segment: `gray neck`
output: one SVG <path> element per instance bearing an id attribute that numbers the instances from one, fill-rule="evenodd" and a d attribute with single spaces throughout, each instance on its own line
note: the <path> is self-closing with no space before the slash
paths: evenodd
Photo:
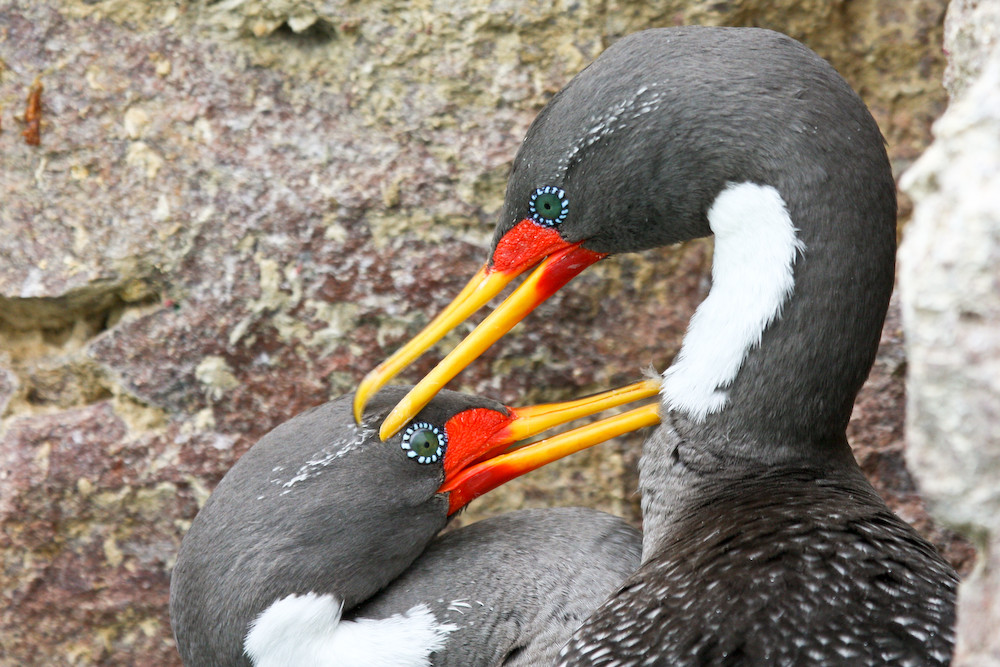
<path id="1" fill-rule="evenodd" d="M 741 445 L 751 450 L 746 455 L 800 458 L 803 449 L 841 448 L 853 402 L 873 363 L 893 284 L 895 241 L 895 195 L 887 164 L 872 166 L 867 175 L 876 185 L 858 186 L 843 174 L 837 183 L 826 173 L 826 188 L 810 186 L 799 171 L 794 179 L 774 178 L 774 185 L 730 184 L 717 197 L 707 216 L 717 238 L 712 291 L 695 313 L 678 357 L 664 375 L 664 407 L 691 422 L 681 435 L 705 443 L 723 441 L 727 458 L 736 455 Z M 858 195 L 876 189 L 870 200 Z"/>
<path id="2" fill-rule="evenodd" d="M 799 238 L 806 248 L 794 266 L 794 288 L 779 317 L 763 332 L 760 345 L 749 352 L 736 379 L 729 389 L 730 407 L 705 423 L 727 437 L 732 433 L 751 435 L 755 446 L 795 447 L 794 460 L 804 447 L 816 452 L 845 447 L 845 432 L 856 395 L 866 379 L 875 357 L 894 281 L 895 229 L 895 187 L 886 163 L 885 168 L 868 170 L 873 186 L 832 181 L 827 189 L 815 188 L 795 196 L 791 189 L 802 184 L 777 185 L 778 190 L 786 192 L 790 216 L 800 229 Z M 874 186 L 877 191 L 873 202 L 860 197 L 845 197 L 844 192 L 864 193 Z"/>
<path id="3" fill-rule="evenodd" d="M 851 490 L 858 503 L 881 504 L 879 498 L 856 463 L 845 438 L 841 447 L 827 449 L 825 459 L 809 452 L 794 456 L 795 448 L 789 446 L 782 464 L 774 464 L 774 448 L 754 449 L 739 441 L 699 440 L 683 435 L 693 431 L 691 420 L 673 413 L 667 415 L 662 425 L 645 441 L 639 466 L 643 521 L 643 564 L 684 535 L 675 534 L 689 524 L 692 516 L 709 517 L 721 531 L 739 531 L 742 520 L 737 514 L 742 501 L 732 506 L 726 505 L 725 497 L 737 486 L 745 489 L 759 485 L 759 495 L 765 504 L 769 496 L 768 485 L 784 471 L 804 471 L 832 486 Z M 720 513 L 720 506 L 728 507 Z"/>
<path id="4" fill-rule="evenodd" d="M 893 282 L 895 238 L 895 198 L 887 168 L 870 170 L 882 180 L 875 201 L 842 197 L 844 192 L 864 192 L 872 186 L 843 182 L 836 187 L 801 190 L 802 183 L 773 182 L 785 201 L 803 251 L 795 257 L 791 270 L 793 284 L 773 319 L 761 330 L 759 342 L 748 345 L 733 379 L 716 387 L 715 406 L 700 413 L 670 399 L 671 373 L 684 364 L 681 354 L 665 375 L 665 424 L 646 442 L 640 466 L 640 486 L 643 496 L 644 552 L 660 542 L 679 512 L 725 486 L 727 480 L 750 478 L 764 471 L 799 468 L 826 471 L 867 487 L 850 451 L 845 432 L 855 398 L 874 360 Z M 725 281 L 716 281 L 707 301 L 718 296 L 713 291 L 726 288 Z M 721 299 L 724 304 L 739 303 L 740 299 Z M 697 333 L 694 318 L 688 336 Z"/>

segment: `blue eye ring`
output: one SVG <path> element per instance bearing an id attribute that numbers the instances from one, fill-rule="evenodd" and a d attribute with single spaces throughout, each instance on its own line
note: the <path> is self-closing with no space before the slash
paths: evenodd
<path id="1" fill-rule="evenodd" d="M 541 226 L 551 228 L 555 228 L 565 220 L 569 211 L 569 202 L 563 189 L 553 186 L 545 186 L 536 189 L 531 195 L 529 203 L 529 213 L 532 220 Z"/>
<path id="2" fill-rule="evenodd" d="M 432 464 L 442 459 L 447 443 L 447 435 L 444 430 L 432 424 L 425 422 L 414 422 L 407 427 L 402 435 L 401 446 L 409 458 L 414 459 L 421 464 Z"/>

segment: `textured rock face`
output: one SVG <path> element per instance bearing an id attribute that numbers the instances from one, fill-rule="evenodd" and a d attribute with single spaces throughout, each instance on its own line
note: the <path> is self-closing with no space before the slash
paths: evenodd
<path id="1" fill-rule="evenodd" d="M 1000 4 L 953 2 L 946 25 L 946 47 L 951 55 L 946 80 L 952 100 L 946 113 L 934 126 L 935 142 L 902 181 L 917 205 L 901 251 L 901 282 L 910 368 L 907 382 L 909 450 L 908 459 L 940 516 L 950 523 L 968 527 L 982 547 L 981 564 L 960 589 L 958 665 L 1000 665 L 1000 551 L 1000 369 L 1000 84 Z"/>
<path id="2" fill-rule="evenodd" d="M 864 96 L 887 136 L 897 172 L 908 166 L 928 142 L 930 122 L 943 110 L 941 38 L 942 0 L 855 0 L 849 3 L 585 2 L 542 8 L 472 1 L 437 12 L 427 3 L 381 1 L 361 3 L 256 1 L 215 3 L 42 0 L 0 4 L 0 595 L 0 664 L 177 665 L 166 613 L 169 569 L 188 522 L 223 473 L 260 435 L 297 412 L 343 392 L 444 305 L 482 261 L 502 197 L 506 171 L 527 126 L 550 95 L 617 37 L 643 28 L 684 23 L 760 25 L 788 32 L 828 57 Z M 710 241 L 617 259 L 589 270 L 463 374 L 452 386 L 514 403 L 560 399 L 631 381 L 650 363 L 663 370 L 676 351 L 688 317 L 708 289 Z M 898 320 L 892 315 L 871 381 L 860 397 L 850 432 L 860 461 L 896 510 L 930 536 L 961 566 L 971 558 L 969 547 L 930 521 L 903 464 L 903 354 Z M 463 520 L 522 506 L 587 504 L 639 520 L 634 466 L 641 440 L 637 435 L 543 470 L 474 504 Z M 42 87 L 37 147 L 25 142 L 27 99 L 37 78 Z M 405 380 L 436 361 L 428 357 Z"/>

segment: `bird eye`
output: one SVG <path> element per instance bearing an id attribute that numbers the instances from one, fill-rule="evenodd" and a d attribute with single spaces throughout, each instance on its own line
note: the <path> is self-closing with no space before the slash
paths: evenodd
<path id="1" fill-rule="evenodd" d="M 403 433 L 401 444 L 401 448 L 406 451 L 407 456 L 422 464 L 427 464 L 439 461 L 443 455 L 447 442 L 447 435 L 443 430 L 427 422 L 413 422 Z"/>
<path id="2" fill-rule="evenodd" d="M 553 186 L 546 186 L 537 188 L 531 196 L 529 204 L 530 216 L 537 224 L 546 227 L 556 227 L 568 216 L 569 203 L 564 190 Z"/>

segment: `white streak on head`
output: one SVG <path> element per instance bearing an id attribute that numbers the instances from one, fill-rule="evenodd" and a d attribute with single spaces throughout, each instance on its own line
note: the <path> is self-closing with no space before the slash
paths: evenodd
<path id="1" fill-rule="evenodd" d="M 348 427 L 352 430 L 344 438 L 333 444 L 325 447 L 320 451 L 314 452 L 310 458 L 298 467 L 295 474 L 287 480 L 276 478 L 270 480 L 272 484 L 279 485 L 283 490 L 280 495 L 286 495 L 291 487 L 314 476 L 338 459 L 357 449 L 370 440 L 374 434 L 374 430 L 367 428 L 367 425 L 357 426 L 352 424 Z M 273 471 L 280 471 L 284 468 L 277 468 Z"/>
<path id="2" fill-rule="evenodd" d="M 620 100 L 615 104 L 610 105 L 599 114 L 591 115 L 584 124 L 585 129 L 577 135 L 577 139 L 559 159 L 556 171 L 563 176 L 580 152 L 605 139 L 614 133 L 630 127 L 641 117 L 650 113 L 658 108 L 663 97 L 663 91 L 655 90 L 660 85 L 656 83 L 650 83 L 639 88 L 628 98 Z"/>
<path id="3" fill-rule="evenodd" d="M 805 251 L 783 200 L 775 188 L 751 183 L 730 183 L 716 198 L 707 215 L 715 240 L 711 291 L 692 316 L 681 348 L 672 366 L 665 371 L 662 394 L 666 409 L 678 410 L 699 421 L 725 407 L 728 397 L 721 389 L 735 379 L 748 352 L 760 343 L 763 332 L 770 323 L 780 316 L 782 307 L 794 289 L 793 267 L 797 253 Z"/>
<path id="4" fill-rule="evenodd" d="M 454 624 L 440 624 L 426 605 L 418 605 L 403 613 L 379 620 L 361 618 L 354 621 L 341 621 L 342 603 L 333 596 L 309 593 L 301 596 L 291 595 L 274 602 L 251 623 L 244 642 L 245 653 L 256 667 L 285 667 L 289 665 L 306 665 L 317 667 L 429 667 L 431 654 L 443 648 L 448 634 L 458 628 Z"/>

